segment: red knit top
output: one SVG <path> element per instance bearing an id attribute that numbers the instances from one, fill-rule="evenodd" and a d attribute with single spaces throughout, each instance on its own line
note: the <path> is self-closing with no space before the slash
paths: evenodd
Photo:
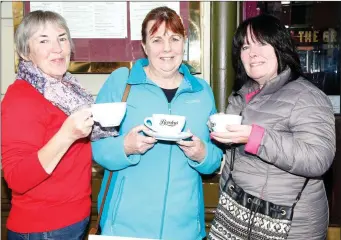
<path id="1" fill-rule="evenodd" d="M 48 175 L 39 162 L 37 153 L 58 131 L 67 117 L 65 113 L 44 98 L 38 91 L 25 81 L 17 79 L 8 89 L 1 104 L 1 140 L 2 166 L 5 179 L 12 192 L 12 205 L 7 223 L 7 228 L 13 231 L 23 233 L 51 231 L 70 225 L 82 220 L 90 215 L 91 205 L 91 164 L 92 158 L 90 141 L 86 139 L 81 139 L 77 141 L 70 147 L 52 173 Z"/>

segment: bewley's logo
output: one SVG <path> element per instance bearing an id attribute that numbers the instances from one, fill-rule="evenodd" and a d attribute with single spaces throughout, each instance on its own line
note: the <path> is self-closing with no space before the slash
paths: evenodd
<path id="1" fill-rule="evenodd" d="M 160 122 L 160 126 L 166 126 L 173 127 L 177 125 L 178 123 L 178 121 L 173 121 L 175 120 L 168 121 L 165 119 L 161 119 Z"/>

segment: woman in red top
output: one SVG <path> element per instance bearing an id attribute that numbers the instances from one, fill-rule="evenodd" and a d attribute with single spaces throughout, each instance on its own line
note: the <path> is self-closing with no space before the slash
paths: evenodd
<path id="1" fill-rule="evenodd" d="M 20 59 L 16 80 L 8 89 L 2 102 L 1 131 L 2 129 L 2 165 L 5 179 L 12 192 L 12 207 L 7 221 L 8 239 L 29 239 L 72 240 L 82 239 L 89 220 L 91 208 L 91 168 L 92 156 L 89 136 L 93 139 L 106 135 L 118 135 L 114 130 L 108 133 L 101 130 L 93 121 L 89 107 L 93 102 L 93 96 L 80 86 L 78 81 L 67 71 L 73 46 L 68 28 L 64 19 L 56 13 L 47 11 L 35 11 L 26 15 L 16 32 L 15 37 L 16 49 Z"/>

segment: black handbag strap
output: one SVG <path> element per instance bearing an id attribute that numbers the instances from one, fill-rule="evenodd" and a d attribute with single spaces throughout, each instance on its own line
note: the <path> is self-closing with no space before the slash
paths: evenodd
<path id="1" fill-rule="evenodd" d="M 231 157 L 229 169 L 230 169 L 230 174 L 232 177 L 232 172 L 234 168 L 235 156 L 235 151 L 236 147 L 231 145 Z M 304 190 L 309 180 L 309 178 L 306 178 L 304 183 L 293 204 L 293 208 L 294 208 L 299 200 L 300 200 L 302 193 Z"/>
<path id="2" fill-rule="evenodd" d="M 110 171 L 106 185 L 102 200 L 98 216 L 94 227 L 90 229 L 89 234 L 94 234 L 95 236 L 98 232 L 100 224 L 100 220 L 102 215 L 103 210 L 106 199 L 110 184 L 113 175 L 113 171 Z M 129 84 L 127 84 L 122 98 L 122 102 L 126 102 L 130 91 L 131 85 Z"/>

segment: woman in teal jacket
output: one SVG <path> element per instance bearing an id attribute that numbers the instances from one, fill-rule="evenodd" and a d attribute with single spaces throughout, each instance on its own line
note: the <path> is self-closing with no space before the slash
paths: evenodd
<path id="1" fill-rule="evenodd" d="M 161 7 L 153 10 L 147 15 L 142 25 L 142 45 L 148 58 L 137 60 L 130 72 L 127 68 L 119 68 L 110 75 L 100 91 L 96 101 L 98 103 L 121 101 L 126 84 L 131 84 L 131 89 L 127 101 L 127 112 L 121 124 L 119 136 L 105 138 L 92 142 L 93 156 L 95 161 L 105 168 L 105 172 L 98 201 L 100 207 L 109 171 L 114 171 L 100 223 L 103 235 L 134 237 L 154 239 L 175 239 L 198 240 L 205 237 L 204 206 L 201 174 L 211 174 L 220 166 L 223 152 L 211 142 L 206 124 L 210 115 L 216 112 L 212 90 L 204 80 L 192 76 L 186 66 L 182 64 L 185 34 L 181 19 L 174 11 L 166 7 Z M 184 131 L 190 131 L 193 135 L 189 141 L 182 140 L 175 142 L 157 140 L 150 136 L 150 131 L 143 125 L 144 119 L 155 113 L 181 115 L 186 117 Z"/>

